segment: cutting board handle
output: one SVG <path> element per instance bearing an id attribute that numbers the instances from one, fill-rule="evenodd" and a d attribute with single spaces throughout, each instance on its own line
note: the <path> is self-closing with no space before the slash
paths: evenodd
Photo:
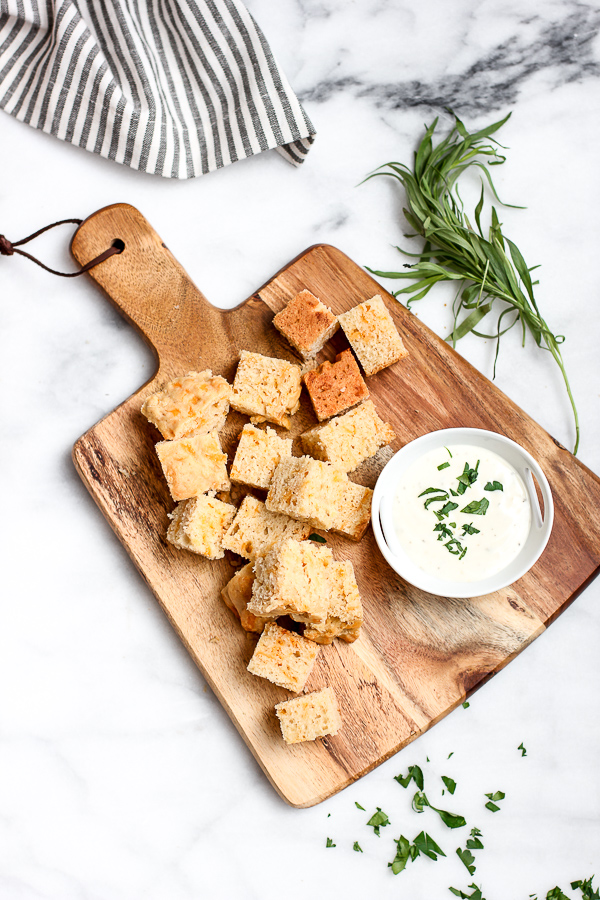
<path id="1" fill-rule="evenodd" d="M 221 335 L 224 325 L 224 313 L 209 304 L 148 222 L 137 209 L 127 204 L 120 203 L 103 208 L 86 219 L 75 234 L 70 247 L 75 258 L 82 266 L 118 241 L 124 244 L 123 250 L 92 269 L 89 274 L 104 290 L 115 305 L 140 332 L 156 351 L 159 361 L 168 360 L 169 369 L 196 357 L 201 361 L 204 351 Z"/>

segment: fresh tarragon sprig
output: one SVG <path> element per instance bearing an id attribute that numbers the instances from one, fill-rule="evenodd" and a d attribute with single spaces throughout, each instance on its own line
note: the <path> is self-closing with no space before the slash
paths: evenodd
<path id="1" fill-rule="evenodd" d="M 497 151 L 498 143 L 492 136 L 509 118 L 510 114 L 501 120 L 471 135 L 457 116 L 449 134 L 434 147 L 433 140 L 438 118 L 428 127 L 415 154 L 413 170 L 398 161 L 382 165 L 364 180 L 381 175 L 391 176 L 402 184 L 406 192 L 408 208 L 402 210 L 414 233 L 405 237 L 421 236 L 426 241 L 421 253 L 409 253 L 397 247 L 402 254 L 419 259 L 416 263 L 403 265 L 406 271 L 386 272 L 366 268 L 376 276 L 395 279 L 411 279 L 414 283 L 397 291 L 394 295 L 411 294 L 408 305 L 424 297 L 437 282 L 457 281 L 458 289 L 453 306 L 454 322 L 452 332 L 446 339 L 453 345 L 468 333 L 497 341 L 494 376 L 501 336 L 520 321 L 524 343 L 528 329 L 539 348 L 548 349 L 560 368 L 574 415 L 576 438 L 573 452 L 577 453 L 579 442 L 579 419 L 559 346 L 565 340 L 563 335 L 554 335 L 541 315 L 534 296 L 531 272 L 517 246 L 503 234 L 495 206 L 491 207 L 491 224 L 486 238 L 481 225 L 486 180 L 497 201 L 503 205 L 496 192 L 488 166 L 503 164 L 506 158 Z M 480 198 L 474 210 L 474 228 L 466 215 L 457 187 L 458 178 L 471 167 L 478 167 L 483 174 Z M 486 334 L 477 330 L 480 323 L 491 311 L 495 301 L 503 301 L 494 334 Z M 502 327 L 508 315 L 508 325 Z M 468 313 L 459 321 L 463 311 Z"/>

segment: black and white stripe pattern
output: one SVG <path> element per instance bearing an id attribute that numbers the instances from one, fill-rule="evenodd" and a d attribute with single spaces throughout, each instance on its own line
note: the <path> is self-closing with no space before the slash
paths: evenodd
<path id="1" fill-rule="evenodd" d="M 302 163 L 314 138 L 315 130 L 277 64 L 261 31 L 240 0 L 0 0 L 0 108 L 22 121 L 69 142 L 133 168 L 171 178 L 191 178 L 270 148 L 277 148 L 292 164 Z"/>

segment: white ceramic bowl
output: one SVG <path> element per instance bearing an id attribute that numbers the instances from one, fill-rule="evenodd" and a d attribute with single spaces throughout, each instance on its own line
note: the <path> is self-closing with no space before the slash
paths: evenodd
<path id="1" fill-rule="evenodd" d="M 553 523 L 554 509 L 550 486 L 540 466 L 526 450 L 510 439 L 494 432 L 473 428 L 454 428 L 431 432 L 407 444 L 391 458 L 382 471 L 375 486 L 372 502 L 372 526 L 378 546 L 388 563 L 405 581 L 429 593 L 454 598 L 467 598 L 487 594 L 512 584 L 525 574 L 539 558 L 549 539 Z M 519 554 L 504 568 L 489 578 L 468 582 L 460 582 L 442 579 L 429 574 L 416 565 L 403 550 L 394 532 L 392 517 L 392 507 L 399 476 L 426 452 L 451 444 L 467 444 L 488 449 L 506 460 L 521 476 L 528 493 L 532 511 L 532 523 L 529 535 Z M 543 513 L 540 507 L 533 479 L 537 481 L 543 501 Z"/>

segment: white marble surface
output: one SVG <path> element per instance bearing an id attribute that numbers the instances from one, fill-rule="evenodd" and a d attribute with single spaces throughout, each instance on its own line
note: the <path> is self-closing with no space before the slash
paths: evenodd
<path id="1" fill-rule="evenodd" d="M 186 900 L 201 898 L 299 898 L 318 893 L 434 900 L 451 896 L 448 886 L 482 885 L 486 900 L 541 898 L 557 883 L 571 896 L 568 881 L 600 874 L 600 653 L 600 582 L 593 583 L 543 636 L 461 708 L 393 759 L 335 797 L 311 810 L 291 810 L 277 797 L 172 631 L 154 599 L 80 483 L 69 457 L 73 441 L 153 374 L 153 355 L 86 278 L 62 282 L 18 258 L 0 260 L 2 416 L 3 582 L 0 642 L 0 897 L 10 900 Z M 408 161 L 423 126 L 450 104 L 471 126 L 482 126 L 513 110 L 500 139 L 510 147 L 508 163 L 495 172 L 501 195 L 528 208 L 503 211 L 503 222 L 531 264 L 542 263 L 537 298 L 552 328 L 567 335 L 563 350 L 582 421 L 581 461 L 600 473 L 600 401 L 598 252 L 600 51 L 598 4 L 571 1 L 389 0 L 248 0 L 252 10 L 318 129 L 317 140 L 302 170 L 294 170 L 273 151 L 192 182 L 174 183 L 132 172 L 35 131 L 3 114 L 0 123 L 0 230 L 13 240 L 61 217 L 84 216 L 111 202 L 129 201 L 144 213 L 211 301 L 235 306 L 303 248 L 317 241 L 333 242 L 360 263 L 386 269 L 399 260 L 392 247 L 402 233 L 399 197 L 384 179 L 357 186 L 367 172 L 390 159 Z M 573 446 L 573 426 L 559 375 L 549 357 L 510 334 L 501 354 L 497 382 L 502 389 L 564 444 Z M 464 815 L 484 833 L 473 878 L 453 852 L 466 838 L 442 826 L 430 810 L 419 817 L 410 810 L 410 796 L 392 778 L 415 762 L 423 765 L 429 799 Z M 395 878 L 387 867 L 400 833 L 413 838 L 423 828 L 448 854 L 437 863 L 421 857 Z M 450 316 L 443 289 L 421 304 L 418 315 L 445 336 Z M 36 249 L 59 266 L 69 266 L 66 231 L 41 240 Z M 493 348 L 474 339 L 462 343 L 460 352 L 490 376 Z M 393 821 L 378 840 L 364 823 L 378 805 Z M 506 791 L 501 813 L 483 809 L 484 792 Z M 458 781 L 456 795 L 439 799 L 442 773 Z"/>

